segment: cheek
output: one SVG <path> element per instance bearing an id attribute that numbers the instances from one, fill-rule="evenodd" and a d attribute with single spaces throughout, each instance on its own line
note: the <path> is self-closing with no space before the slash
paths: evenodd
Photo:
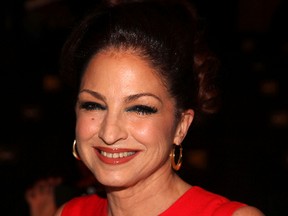
<path id="1" fill-rule="evenodd" d="M 146 143 L 147 145 L 164 144 L 163 148 L 166 144 L 170 145 L 172 141 L 173 143 L 173 139 L 172 137 L 174 128 L 171 122 L 170 124 L 169 121 L 163 121 L 160 119 L 154 119 L 153 121 L 149 121 L 141 122 L 137 124 L 134 124 L 131 128 L 131 130 L 133 130 L 134 137 L 143 143 Z"/>
<path id="2" fill-rule="evenodd" d="M 76 135 L 78 139 L 86 139 L 94 135 L 97 130 L 98 127 L 96 123 L 97 122 L 94 117 L 84 116 L 79 116 L 77 117 L 76 126 Z"/>

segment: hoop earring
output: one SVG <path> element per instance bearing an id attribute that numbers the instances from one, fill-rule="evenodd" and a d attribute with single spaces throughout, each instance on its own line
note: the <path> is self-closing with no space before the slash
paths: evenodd
<path id="1" fill-rule="evenodd" d="M 178 171 L 180 168 L 182 164 L 182 160 L 183 154 L 182 156 L 183 149 L 181 143 L 179 146 L 175 144 L 173 144 L 173 147 L 170 155 L 171 163 L 172 168 L 176 171 Z M 178 160 L 176 165 L 175 161 L 175 151 L 176 147 L 179 147 L 179 155 Z"/>
<path id="2" fill-rule="evenodd" d="M 78 160 L 81 160 L 79 155 L 77 151 L 76 144 L 77 143 L 76 140 L 74 140 L 72 148 L 72 152 L 73 156 Z"/>

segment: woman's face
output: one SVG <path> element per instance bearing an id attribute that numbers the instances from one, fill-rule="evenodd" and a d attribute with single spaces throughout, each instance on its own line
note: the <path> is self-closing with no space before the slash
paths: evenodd
<path id="1" fill-rule="evenodd" d="M 128 187 L 143 181 L 148 181 L 157 178 L 165 173 L 171 173 L 169 156 L 171 149 L 173 143 L 179 144 L 184 137 L 193 117 L 188 121 L 176 121 L 175 116 L 175 102 L 166 89 L 154 70 L 147 62 L 131 52 L 115 51 L 102 51 L 94 56 L 89 63 L 82 79 L 76 107 L 77 120 L 76 127 L 76 135 L 77 145 L 80 156 L 83 161 L 101 183 L 107 186 L 118 187 Z"/>

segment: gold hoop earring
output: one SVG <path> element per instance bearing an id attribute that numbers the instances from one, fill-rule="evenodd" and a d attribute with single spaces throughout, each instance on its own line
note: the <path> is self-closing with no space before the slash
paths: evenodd
<path id="1" fill-rule="evenodd" d="M 72 153 L 74 157 L 78 160 L 81 160 L 79 155 L 77 151 L 76 144 L 76 140 L 74 140 L 72 148 Z"/>
<path id="2" fill-rule="evenodd" d="M 183 150 L 181 143 L 179 146 L 175 144 L 173 144 L 173 146 L 170 156 L 172 168 L 176 171 L 178 171 L 180 168 L 182 164 L 182 160 L 183 156 L 182 154 Z M 175 162 L 175 151 L 176 147 L 179 147 L 179 156 L 177 161 L 177 165 Z"/>

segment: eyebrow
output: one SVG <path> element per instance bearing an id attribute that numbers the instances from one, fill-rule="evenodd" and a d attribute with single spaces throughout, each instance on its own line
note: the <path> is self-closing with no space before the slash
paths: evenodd
<path id="1" fill-rule="evenodd" d="M 101 100 L 106 101 L 106 97 L 99 93 L 88 89 L 83 89 L 78 93 L 80 94 L 84 92 L 91 94 L 92 96 L 96 98 Z"/>
<path id="2" fill-rule="evenodd" d="M 137 100 L 139 98 L 148 96 L 146 97 L 152 97 L 156 99 L 162 103 L 163 103 L 161 99 L 157 96 L 151 93 L 140 93 L 136 94 L 130 95 L 126 98 L 125 97 L 125 102 L 127 103 Z M 88 89 L 83 89 L 78 93 L 80 94 L 84 92 L 91 94 L 92 96 L 96 98 L 101 100 L 106 101 L 106 97 L 99 93 Z"/>
<path id="3" fill-rule="evenodd" d="M 125 100 L 125 102 L 129 103 L 130 102 L 135 100 L 141 97 L 146 97 L 144 96 L 152 97 L 156 99 L 162 103 L 162 100 L 157 96 L 151 93 L 138 93 L 140 94 L 135 94 L 128 96 Z"/>

